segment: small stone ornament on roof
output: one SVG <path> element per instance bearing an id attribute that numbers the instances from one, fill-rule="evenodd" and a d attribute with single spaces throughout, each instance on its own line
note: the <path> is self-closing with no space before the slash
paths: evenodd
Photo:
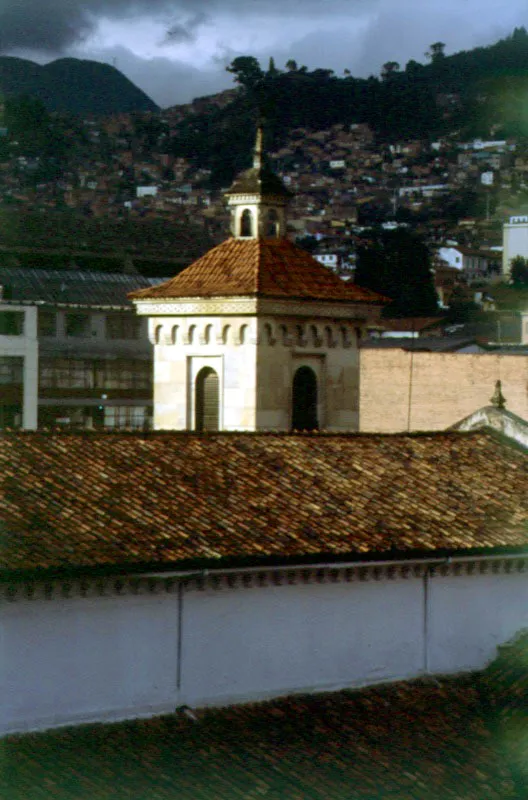
<path id="1" fill-rule="evenodd" d="M 502 389 L 501 380 L 497 380 L 495 386 L 495 391 L 490 401 L 494 406 L 500 409 L 504 409 L 506 404 L 506 399 L 502 393 Z"/>

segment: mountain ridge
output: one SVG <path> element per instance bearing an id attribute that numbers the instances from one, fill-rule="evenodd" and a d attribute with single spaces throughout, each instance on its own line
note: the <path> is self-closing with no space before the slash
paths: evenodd
<path id="1" fill-rule="evenodd" d="M 120 113 L 145 112 L 158 112 L 159 108 L 152 99 L 117 69 L 111 65 L 87 59 L 61 58 L 42 66 L 29 60 L 11 56 L 0 56 L 0 90 L 6 97 L 25 95 L 36 97 L 43 103 L 48 111 L 99 116 L 109 116 Z"/>

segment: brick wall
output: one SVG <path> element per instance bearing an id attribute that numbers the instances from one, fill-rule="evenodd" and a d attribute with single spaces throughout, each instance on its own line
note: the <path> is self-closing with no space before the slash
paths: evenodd
<path id="1" fill-rule="evenodd" d="M 408 430 L 442 430 L 454 424 L 478 409 L 489 404 L 495 388 L 495 381 L 500 378 L 508 410 L 528 420 L 528 357 L 522 356 L 411 352 L 398 349 L 382 350 L 360 350 L 360 431 L 392 432 Z"/>

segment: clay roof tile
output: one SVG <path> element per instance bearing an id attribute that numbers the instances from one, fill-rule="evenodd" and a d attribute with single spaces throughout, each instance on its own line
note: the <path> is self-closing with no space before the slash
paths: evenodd
<path id="1" fill-rule="evenodd" d="M 376 292 L 342 281 L 339 277 L 317 261 L 308 253 L 285 239 L 240 239 L 230 238 L 204 255 L 177 276 L 157 286 L 132 292 L 129 296 L 133 300 L 156 299 L 161 298 L 231 296 L 248 295 L 273 298 L 294 298 L 343 302 L 359 302 L 382 304 L 389 301 Z"/>

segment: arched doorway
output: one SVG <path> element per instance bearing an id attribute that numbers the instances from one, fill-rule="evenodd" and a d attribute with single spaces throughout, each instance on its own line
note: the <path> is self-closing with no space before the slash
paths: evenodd
<path id="1" fill-rule="evenodd" d="M 301 366 L 295 373 L 293 381 L 292 404 L 292 428 L 296 430 L 314 430 L 318 428 L 317 409 L 317 379 L 313 370 L 306 366 Z"/>
<path id="2" fill-rule="evenodd" d="M 195 398 L 195 428 L 198 432 L 219 430 L 219 381 L 217 373 L 211 367 L 205 367 L 201 369 L 196 378 L 195 387 L 196 391 Z"/>

